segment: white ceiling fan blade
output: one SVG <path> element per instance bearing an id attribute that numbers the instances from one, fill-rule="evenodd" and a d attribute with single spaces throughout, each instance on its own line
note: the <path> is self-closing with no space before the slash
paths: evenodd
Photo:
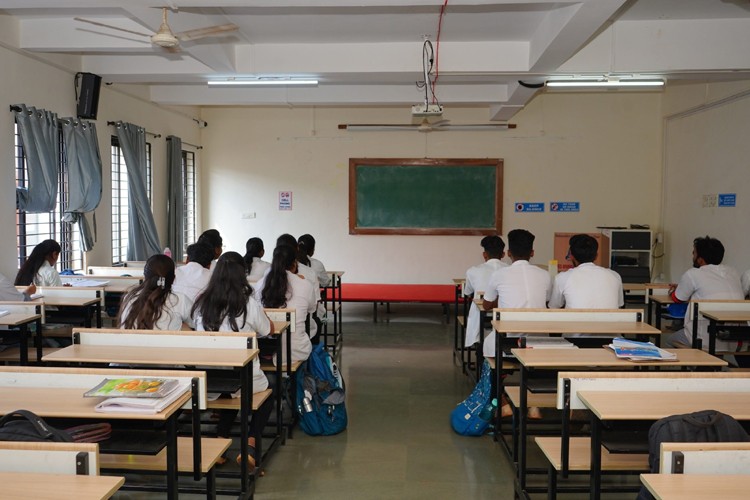
<path id="1" fill-rule="evenodd" d="M 189 30 L 175 34 L 176 37 L 183 41 L 187 41 L 196 40 L 208 37 L 221 35 L 230 33 L 239 30 L 238 26 L 232 23 L 228 24 L 214 26 Z"/>
<path id="2" fill-rule="evenodd" d="M 483 131 L 502 130 L 515 129 L 517 124 L 496 123 L 498 124 L 486 123 L 484 124 L 465 124 L 445 125 L 435 128 L 435 130 L 444 131 Z"/>
<path id="3" fill-rule="evenodd" d="M 414 130 L 418 129 L 420 125 L 416 124 L 339 124 L 337 129 L 352 131 L 387 131 L 410 130 Z"/>
<path id="4" fill-rule="evenodd" d="M 444 127 L 450 123 L 450 120 L 446 119 L 441 119 L 443 120 L 438 120 L 430 124 L 431 127 L 436 128 Z"/>
<path id="5" fill-rule="evenodd" d="M 90 24 L 97 26 L 124 32 L 137 35 L 149 37 L 151 36 L 151 34 L 147 34 L 134 31 L 127 29 L 114 26 L 102 23 L 95 21 L 84 19 L 85 18 L 74 17 L 74 20 Z"/>

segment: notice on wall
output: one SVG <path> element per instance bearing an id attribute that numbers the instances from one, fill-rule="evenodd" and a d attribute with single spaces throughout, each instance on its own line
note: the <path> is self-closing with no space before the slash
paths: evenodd
<path id="1" fill-rule="evenodd" d="M 550 202 L 550 212 L 580 212 L 580 202 L 567 202 L 558 201 L 554 202 Z"/>
<path id="2" fill-rule="evenodd" d="M 515 205 L 515 212 L 545 212 L 545 204 L 541 202 L 517 202 Z"/>
<path id="3" fill-rule="evenodd" d="M 279 210 L 292 210 L 292 191 L 279 191 Z"/>
<path id="4" fill-rule="evenodd" d="M 724 194 L 718 194 L 718 207 L 736 207 L 736 193 L 726 193 Z"/>

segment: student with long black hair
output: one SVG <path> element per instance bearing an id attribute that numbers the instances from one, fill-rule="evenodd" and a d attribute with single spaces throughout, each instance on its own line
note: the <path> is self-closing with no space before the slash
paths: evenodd
<path id="1" fill-rule="evenodd" d="M 27 286 L 33 284 L 37 286 L 62 286 L 62 282 L 59 274 L 55 267 L 61 252 L 61 247 L 57 241 L 50 239 L 43 241 L 35 246 L 31 253 L 22 266 L 17 274 L 15 281 L 15 286 Z"/>
<path id="2" fill-rule="evenodd" d="M 156 254 L 149 258 L 144 267 L 144 277 L 142 283 L 135 287 L 123 298 L 118 317 L 118 322 L 121 328 L 131 329 L 164 330 L 179 330 L 183 328 L 183 323 L 192 324 L 190 313 L 193 302 L 183 294 L 173 291 L 172 287 L 175 277 L 175 265 L 173 260 L 166 255 Z"/>
<path id="3" fill-rule="evenodd" d="M 255 297 L 265 308 L 295 308 L 296 316 L 295 332 L 291 336 L 292 361 L 303 361 L 307 359 L 312 349 L 310 339 L 305 329 L 305 321 L 308 313 L 312 314 L 315 310 L 317 302 L 316 291 L 310 282 L 297 274 L 296 251 L 292 246 L 280 245 L 274 251 L 270 271 L 256 284 Z M 284 349 L 282 353 L 282 361 L 286 362 Z M 286 340 L 282 338 L 282 345 Z"/>
<path id="4" fill-rule="evenodd" d="M 247 280 L 250 282 L 256 282 L 262 278 L 265 273 L 270 267 L 270 263 L 261 260 L 265 253 L 263 240 L 257 237 L 254 237 L 247 240 L 246 245 L 246 251 L 244 259 L 247 269 Z"/>
<path id="5" fill-rule="evenodd" d="M 307 259 L 306 263 L 317 275 L 320 286 L 325 287 L 329 285 L 331 279 L 326 270 L 324 265 L 320 260 L 313 258 L 316 242 L 313 236 L 309 234 L 304 234 L 298 238 L 298 245 L 300 253 L 304 253 Z"/>
<path id="6" fill-rule="evenodd" d="M 274 332 L 273 324 L 253 296 L 253 291 L 246 279 L 246 268 L 244 258 L 237 252 L 225 252 L 219 258 L 206 289 L 198 297 L 192 309 L 192 314 L 196 330 L 242 332 L 255 332 L 257 337 L 266 337 Z M 259 435 L 268 420 L 273 406 L 274 398 L 269 397 L 253 415 L 249 429 L 250 436 L 254 436 Z M 219 420 L 217 432 L 219 437 L 229 437 L 231 426 L 237 415 L 237 410 L 224 410 L 219 413 Z M 269 384 L 258 363 L 253 362 L 253 392 L 261 392 L 267 389 Z M 250 437 L 248 444 L 252 449 L 249 458 L 251 468 L 255 463 L 255 437 Z"/>

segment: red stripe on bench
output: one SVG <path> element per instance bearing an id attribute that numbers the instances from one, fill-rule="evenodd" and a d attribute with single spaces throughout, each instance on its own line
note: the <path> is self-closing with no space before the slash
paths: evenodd
<path id="1" fill-rule="evenodd" d="M 349 302 L 411 302 L 434 303 L 453 303 L 455 299 L 455 286 L 451 285 L 413 284 L 374 284 L 342 283 L 342 301 Z M 331 296 L 331 289 L 327 290 L 329 300 Z"/>

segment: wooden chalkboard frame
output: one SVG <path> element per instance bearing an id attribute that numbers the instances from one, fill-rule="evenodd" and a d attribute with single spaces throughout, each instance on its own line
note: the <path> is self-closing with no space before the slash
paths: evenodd
<path id="1" fill-rule="evenodd" d="M 503 176 L 503 160 L 495 158 L 475 159 L 468 159 L 390 158 L 350 158 L 349 163 L 349 234 L 356 235 L 489 235 L 502 234 Z M 358 227 L 357 222 L 357 169 L 361 166 L 374 167 L 381 166 L 420 166 L 451 167 L 494 166 L 496 170 L 495 180 L 494 217 L 495 221 L 493 227 L 449 228 L 391 227 Z"/>

